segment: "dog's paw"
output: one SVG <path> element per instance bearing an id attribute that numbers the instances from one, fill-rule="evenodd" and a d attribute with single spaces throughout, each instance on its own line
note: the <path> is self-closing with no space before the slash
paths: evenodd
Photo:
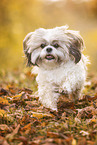
<path id="1" fill-rule="evenodd" d="M 59 88 L 59 93 L 63 95 L 67 95 L 68 93 L 69 92 L 65 89 L 61 88 Z"/>

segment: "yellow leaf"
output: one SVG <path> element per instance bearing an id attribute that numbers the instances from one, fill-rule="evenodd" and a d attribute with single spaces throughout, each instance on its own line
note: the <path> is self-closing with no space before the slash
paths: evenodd
<path id="1" fill-rule="evenodd" d="M 96 123 L 97 121 L 96 119 L 93 119 L 90 121 Z"/>
<path id="2" fill-rule="evenodd" d="M 1 97 L 0 98 L 0 104 L 3 105 L 9 105 L 9 104 L 8 100 Z"/>
<path id="3" fill-rule="evenodd" d="M 6 113 L 3 109 L 0 109 L 0 119 L 3 118 L 4 118 L 9 121 L 12 122 L 14 121 L 14 118 L 12 117 L 8 114 L 7 115 L 7 111 Z"/>
<path id="4" fill-rule="evenodd" d="M 29 113 L 31 113 L 33 117 L 37 117 L 39 119 L 46 117 L 49 118 L 55 117 L 51 114 L 40 113 L 29 111 Z"/>
<path id="5" fill-rule="evenodd" d="M 31 123 L 28 124 L 21 129 L 23 130 L 31 130 Z"/>
<path id="6" fill-rule="evenodd" d="M 24 93 L 25 92 L 21 92 L 21 93 L 12 97 L 13 101 L 17 101 L 21 100 Z"/>
<path id="7" fill-rule="evenodd" d="M 72 145 L 77 145 L 77 143 L 75 139 L 72 140 Z"/>
<path id="8" fill-rule="evenodd" d="M 5 111 L 1 109 L 0 110 L 0 117 L 6 117 L 7 115 Z"/>
<path id="9" fill-rule="evenodd" d="M 93 118 L 95 119 L 91 119 L 89 122 L 89 124 L 94 123 L 96 123 L 97 121 L 97 119 Z"/>

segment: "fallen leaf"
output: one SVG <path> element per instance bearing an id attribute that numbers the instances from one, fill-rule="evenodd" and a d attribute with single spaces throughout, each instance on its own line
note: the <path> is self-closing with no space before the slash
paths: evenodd
<path id="1" fill-rule="evenodd" d="M 0 143 L 2 144 L 4 140 L 4 137 L 2 136 L 0 136 Z"/>
<path id="2" fill-rule="evenodd" d="M 51 132 L 47 131 L 47 137 L 54 138 L 61 138 L 66 140 L 67 141 L 70 139 L 71 141 L 71 136 L 70 138 L 65 135 L 61 133 L 53 132 Z"/>
<path id="3" fill-rule="evenodd" d="M 90 145 L 96 145 L 95 142 L 91 141 L 87 141 L 87 144 Z"/>
<path id="4" fill-rule="evenodd" d="M 31 130 L 31 123 L 28 124 L 21 129 L 23 130 Z"/>
<path id="5" fill-rule="evenodd" d="M 21 92 L 20 94 L 13 96 L 12 97 L 13 102 L 19 101 L 22 100 L 24 95 L 25 95 L 25 92 Z"/>
<path id="6" fill-rule="evenodd" d="M 89 136 L 89 133 L 83 130 L 81 130 L 80 133 L 81 134 L 84 136 Z"/>
<path id="7" fill-rule="evenodd" d="M 97 111 L 94 107 L 90 106 L 88 107 L 86 107 L 82 109 L 76 109 L 78 112 L 77 117 L 80 118 L 88 118 L 88 119 L 93 117 L 93 115 L 97 114 Z"/>
<path id="8" fill-rule="evenodd" d="M 47 137 L 54 138 L 59 138 L 60 137 L 59 133 L 53 132 L 47 132 Z"/>
<path id="9" fill-rule="evenodd" d="M 94 94 L 96 95 L 92 97 L 92 96 L 87 95 L 83 96 L 83 99 L 78 100 L 81 102 L 85 101 L 89 100 L 87 101 L 92 101 L 97 99 L 97 94 Z"/>
<path id="10" fill-rule="evenodd" d="M 27 94 L 32 94 L 34 92 L 32 90 L 28 88 L 24 88 L 23 91 L 29 93 Z"/>
<path id="11" fill-rule="evenodd" d="M 68 143 L 72 142 L 72 138 L 73 139 L 70 135 L 70 137 L 66 137 L 68 138 L 64 140 Z"/>
<path id="12" fill-rule="evenodd" d="M 71 144 L 73 145 L 77 145 L 77 143 L 75 139 L 73 139 Z"/>
<path id="13" fill-rule="evenodd" d="M 64 141 L 64 145 L 65 143 L 65 141 L 63 139 L 59 138 L 54 138 L 52 142 L 54 142 L 58 144 L 58 145 L 62 145 Z"/>
<path id="14" fill-rule="evenodd" d="M 18 125 L 13 131 L 11 134 L 7 134 L 5 138 L 10 141 L 12 141 L 14 137 L 18 132 L 20 127 L 20 124 L 18 124 Z"/>
<path id="15" fill-rule="evenodd" d="M 15 139 L 22 141 L 23 145 L 27 145 L 28 143 L 28 142 L 27 138 L 23 136 L 18 136 L 20 137 Z"/>
<path id="16" fill-rule="evenodd" d="M 80 124 L 81 122 L 81 120 L 79 118 L 75 117 L 75 123 Z"/>
<path id="17" fill-rule="evenodd" d="M 9 127 L 5 124 L 0 124 L 0 130 L 7 131 L 11 131 Z"/>
<path id="18" fill-rule="evenodd" d="M 55 116 L 51 114 L 41 113 L 39 113 L 31 111 L 27 112 L 33 115 L 31 116 L 33 117 L 37 117 L 38 119 L 45 118 L 53 118 Z"/>
<path id="19" fill-rule="evenodd" d="M 11 116 L 9 115 L 11 114 L 6 114 L 8 113 L 4 111 L 6 110 L 0 109 L 0 119 L 2 120 L 0 120 L 2 124 L 3 120 L 5 120 L 11 122 L 15 121 L 13 120 L 15 119 Z"/>
<path id="20" fill-rule="evenodd" d="M 85 137 L 81 137 L 81 139 L 79 136 L 78 141 L 78 145 L 87 145 L 86 140 L 86 138 Z"/>
<path id="21" fill-rule="evenodd" d="M 31 140 L 30 145 L 41 145 L 37 143 L 37 141 L 32 141 Z"/>
<path id="22" fill-rule="evenodd" d="M 0 117 L 7 117 L 7 113 L 2 109 L 0 109 Z"/>
<path id="23" fill-rule="evenodd" d="M 3 141 L 2 145 L 9 145 L 7 141 L 5 139 L 4 142 Z"/>
<path id="24" fill-rule="evenodd" d="M 87 122 L 87 124 L 92 124 L 97 122 L 97 119 L 93 118 L 92 119 L 88 119 Z"/>
<path id="25" fill-rule="evenodd" d="M 8 100 L 1 97 L 0 98 L 0 106 L 4 106 L 9 105 L 9 104 Z"/>
<path id="26" fill-rule="evenodd" d="M 24 145 L 23 142 L 21 142 L 17 145 Z"/>
<path id="27" fill-rule="evenodd" d="M 31 107 L 39 107 L 39 105 L 36 100 L 32 101 L 26 101 L 26 104 Z"/>

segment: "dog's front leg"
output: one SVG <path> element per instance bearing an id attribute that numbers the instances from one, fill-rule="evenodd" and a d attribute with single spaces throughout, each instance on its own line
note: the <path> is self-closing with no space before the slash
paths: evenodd
<path id="1" fill-rule="evenodd" d="M 47 82 L 39 84 L 38 85 L 38 93 L 40 102 L 46 107 L 52 109 L 52 110 L 56 110 L 57 112 L 57 100 L 59 96 L 59 93 L 55 92 L 55 88 L 56 88 L 53 84 L 49 83 L 45 83 Z"/>

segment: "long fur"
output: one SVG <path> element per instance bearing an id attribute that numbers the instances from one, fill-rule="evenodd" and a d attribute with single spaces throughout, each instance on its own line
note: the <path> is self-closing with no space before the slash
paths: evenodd
<path id="1" fill-rule="evenodd" d="M 72 97 L 73 100 L 81 97 L 81 93 L 84 87 L 84 85 L 86 78 L 86 65 L 88 61 L 87 57 L 85 57 L 82 53 L 83 48 L 84 50 L 84 42 L 78 31 L 68 30 L 66 25 L 61 27 L 57 27 L 52 29 L 44 29 L 42 28 L 38 29 L 34 32 L 29 33 L 25 38 L 23 42 L 23 44 L 24 52 L 26 56 L 28 61 L 28 65 L 35 65 L 33 70 L 32 71 L 37 74 L 36 80 L 38 84 L 38 93 L 40 102 L 45 106 L 53 110 L 57 110 L 57 102 L 58 98 L 63 91 L 70 99 Z"/>

